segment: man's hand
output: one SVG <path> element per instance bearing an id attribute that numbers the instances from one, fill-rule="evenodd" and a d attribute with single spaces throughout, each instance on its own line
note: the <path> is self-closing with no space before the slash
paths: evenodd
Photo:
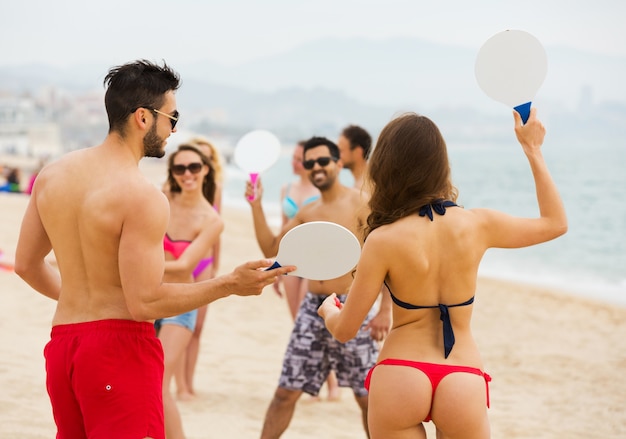
<path id="1" fill-rule="evenodd" d="M 275 282 L 279 276 L 292 272 L 296 270 L 296 266 L 286 266 L 266 271 L 264 270 L 271 266 L 273 261 L 269 259 L 248 262 L 238 267 L 231 273 L 227 289 L 230 294 L 242 296 L 259 295 L 265 287 Z"/>
<path id="2" fill-rule="evenodd" d="M 377 341 L 383 341 L 388 334 L 390 330 L 392 322 L 391 311 L 382 307 L 379 311 L 370 321 L 366 328 L 370 330 L 370 334 L 372 338 Z"/>

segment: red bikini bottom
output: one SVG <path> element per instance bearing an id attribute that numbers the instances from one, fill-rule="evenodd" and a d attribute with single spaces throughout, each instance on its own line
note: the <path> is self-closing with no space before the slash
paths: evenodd
<path id="1" fill-rule="evenodd" d="M 429 363 L 412 361 L 399 359 L 388 358 L 378 363 L 369 371 L 365 381 L 365 388 L 369 391 L 371 375 L 374 369 L 379 365 L 386 365 L 403 366 L 415 368 L 421 371 L 430 379 L 432 387 L 432 397 L 433 400 L 437 387 L 443 378 L 452 373 L 460 372 L 478 375 L 484 377 L 486 385 L 486 395 L 487 407 L 490 408 L 489 389 L 489 384 L 491 377 L 486 373 L 476 368 L 463 366 Z M 431 421 L 430 412 L 424 420 L 425 422 Z"/>

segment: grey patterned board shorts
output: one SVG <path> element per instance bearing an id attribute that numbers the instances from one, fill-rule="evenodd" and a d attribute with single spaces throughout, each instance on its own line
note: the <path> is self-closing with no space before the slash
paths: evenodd
<path id="1" fill-rule="evenodd" d="M 307 292 L 298 312 L 286 351 L 278 387 L 293 390 L 300 390 L 314 396 L 318 394 L 331 369 L 335 370 L 339 387 L 351 387 L 356 396 L 366 396 L 368 392 L 363 385 L 368 372 L 375 364 L 378 354 L 378 344 L 370 337 L 370 331 L 364 329 L 373 316 L 373 310 L 370 311 L 355 338 L 343 344 L 334 339 L 326 328 L 323 320 L 317 313 L 318 308 L 327 296 Z M 342 295 L 338 298 L 344 303 L 346 295 Z"/>

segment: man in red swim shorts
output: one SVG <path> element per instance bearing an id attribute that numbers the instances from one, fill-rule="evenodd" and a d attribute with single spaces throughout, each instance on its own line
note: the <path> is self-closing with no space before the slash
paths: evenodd
<path id="1" fill-rule="evenodd" d="M 59 428 L 59 433 L 64 432 L 63 438 L 130 438 L 163 438 L 163 413 L 162 406 L 163 352 L 152 323 L 127 320 L 101 320 L 92 322 L 58 325 L 52 328 L 51 340 L 45 348 L 48 393 L 52 402 L 55 420 Z"/>
<path id="2" fill-rule="evenodd" d="M 105 77 L 105 103 L 109 121 L 109 133 L 101 145 L 72 152 L 43 168 L 37 177 L 23 221 L 16 253 L 15 272 L 41 294 L 58 301 L 50 341 L 45 349 L 47 384 L 58 432 L 57 439 L 117 439 L 164 438 L 162 391 L 163 353 L 153 326 L 154 319 L 182 314 L 229 295 L 258 295 L 279 276 L 294 270 L 294 266 L 262 271 L 273 263 L 266 259 L 243 264 L 230 273 L 207 281 L 181 284 L 163 283 L 164 265 L 163 239 L 169 219 L 169 204 L 163 193 L 149 182 L 139 170 L 138 163 L 144 157 L 163 157 L 166 139 L 174 132 L 179 118 L 174 94 L 180 85 L 179 75 L 165 64 L 159 66 L 143 59 L 112 68 Z M 45 259 L 53 249 L 59 270 L 53 268 Z"/>

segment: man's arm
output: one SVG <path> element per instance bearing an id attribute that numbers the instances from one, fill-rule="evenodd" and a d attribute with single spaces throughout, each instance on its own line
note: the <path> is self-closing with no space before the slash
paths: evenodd
<path id="1" fill-rule="evenodd" d="M 263 189 L 260 177 L 257 181 L 256 196 L 251 183 L 247 181 L 246 192 L 246 198 L 251 206 L 256 239 L 265 257 L 272 257 L 276 256 L 281 239 L 289 230 L 302 223 L 298 214 L 284 225 L 278 235 L 274 235 L 267 222 L 263 209 L 261 199 L 262 199 Z M 254 195 L 254 199 L 249 199 Z"/>
<path id="2" fill-rule="evenodd" d="M 22 222 L 16 251 L 15 264 L 15 271 L 23 280 L 40 293 L 55 300 L 59 299 L 61 288 L 61 279 L 58 271 L 45 261 L 45 257 L 49 254 L 52 248 L 50 241 L 41 221 L 37 206 L 36 190 L 32 194 Z"/>
<path id="3" fill-rule="evenodd" d="M 272 260 L 264 260 L 249 262 L 238 267 L 231 273 L 207 281 L 191 283 L 161 283 L 164 267 L 164 254 L 162 246 L 162 239 L 168 223 L 168 201 L 160 192 L 158 197 L 141 195 L 142 203 L 130 202 L 120 238 L 119 261 L 120 279 L 129 311 L 134 319 L 142 321 L 175 315 L 190 311 L 218 299 L 232 295 L 259 295 L 264 287 L 273 283 L 277 276 L 296 270 L 292 265 L 268 271 L 262 270 L 271 265 Z M 144 221 L 148 217 L 152 221 Z"/>

